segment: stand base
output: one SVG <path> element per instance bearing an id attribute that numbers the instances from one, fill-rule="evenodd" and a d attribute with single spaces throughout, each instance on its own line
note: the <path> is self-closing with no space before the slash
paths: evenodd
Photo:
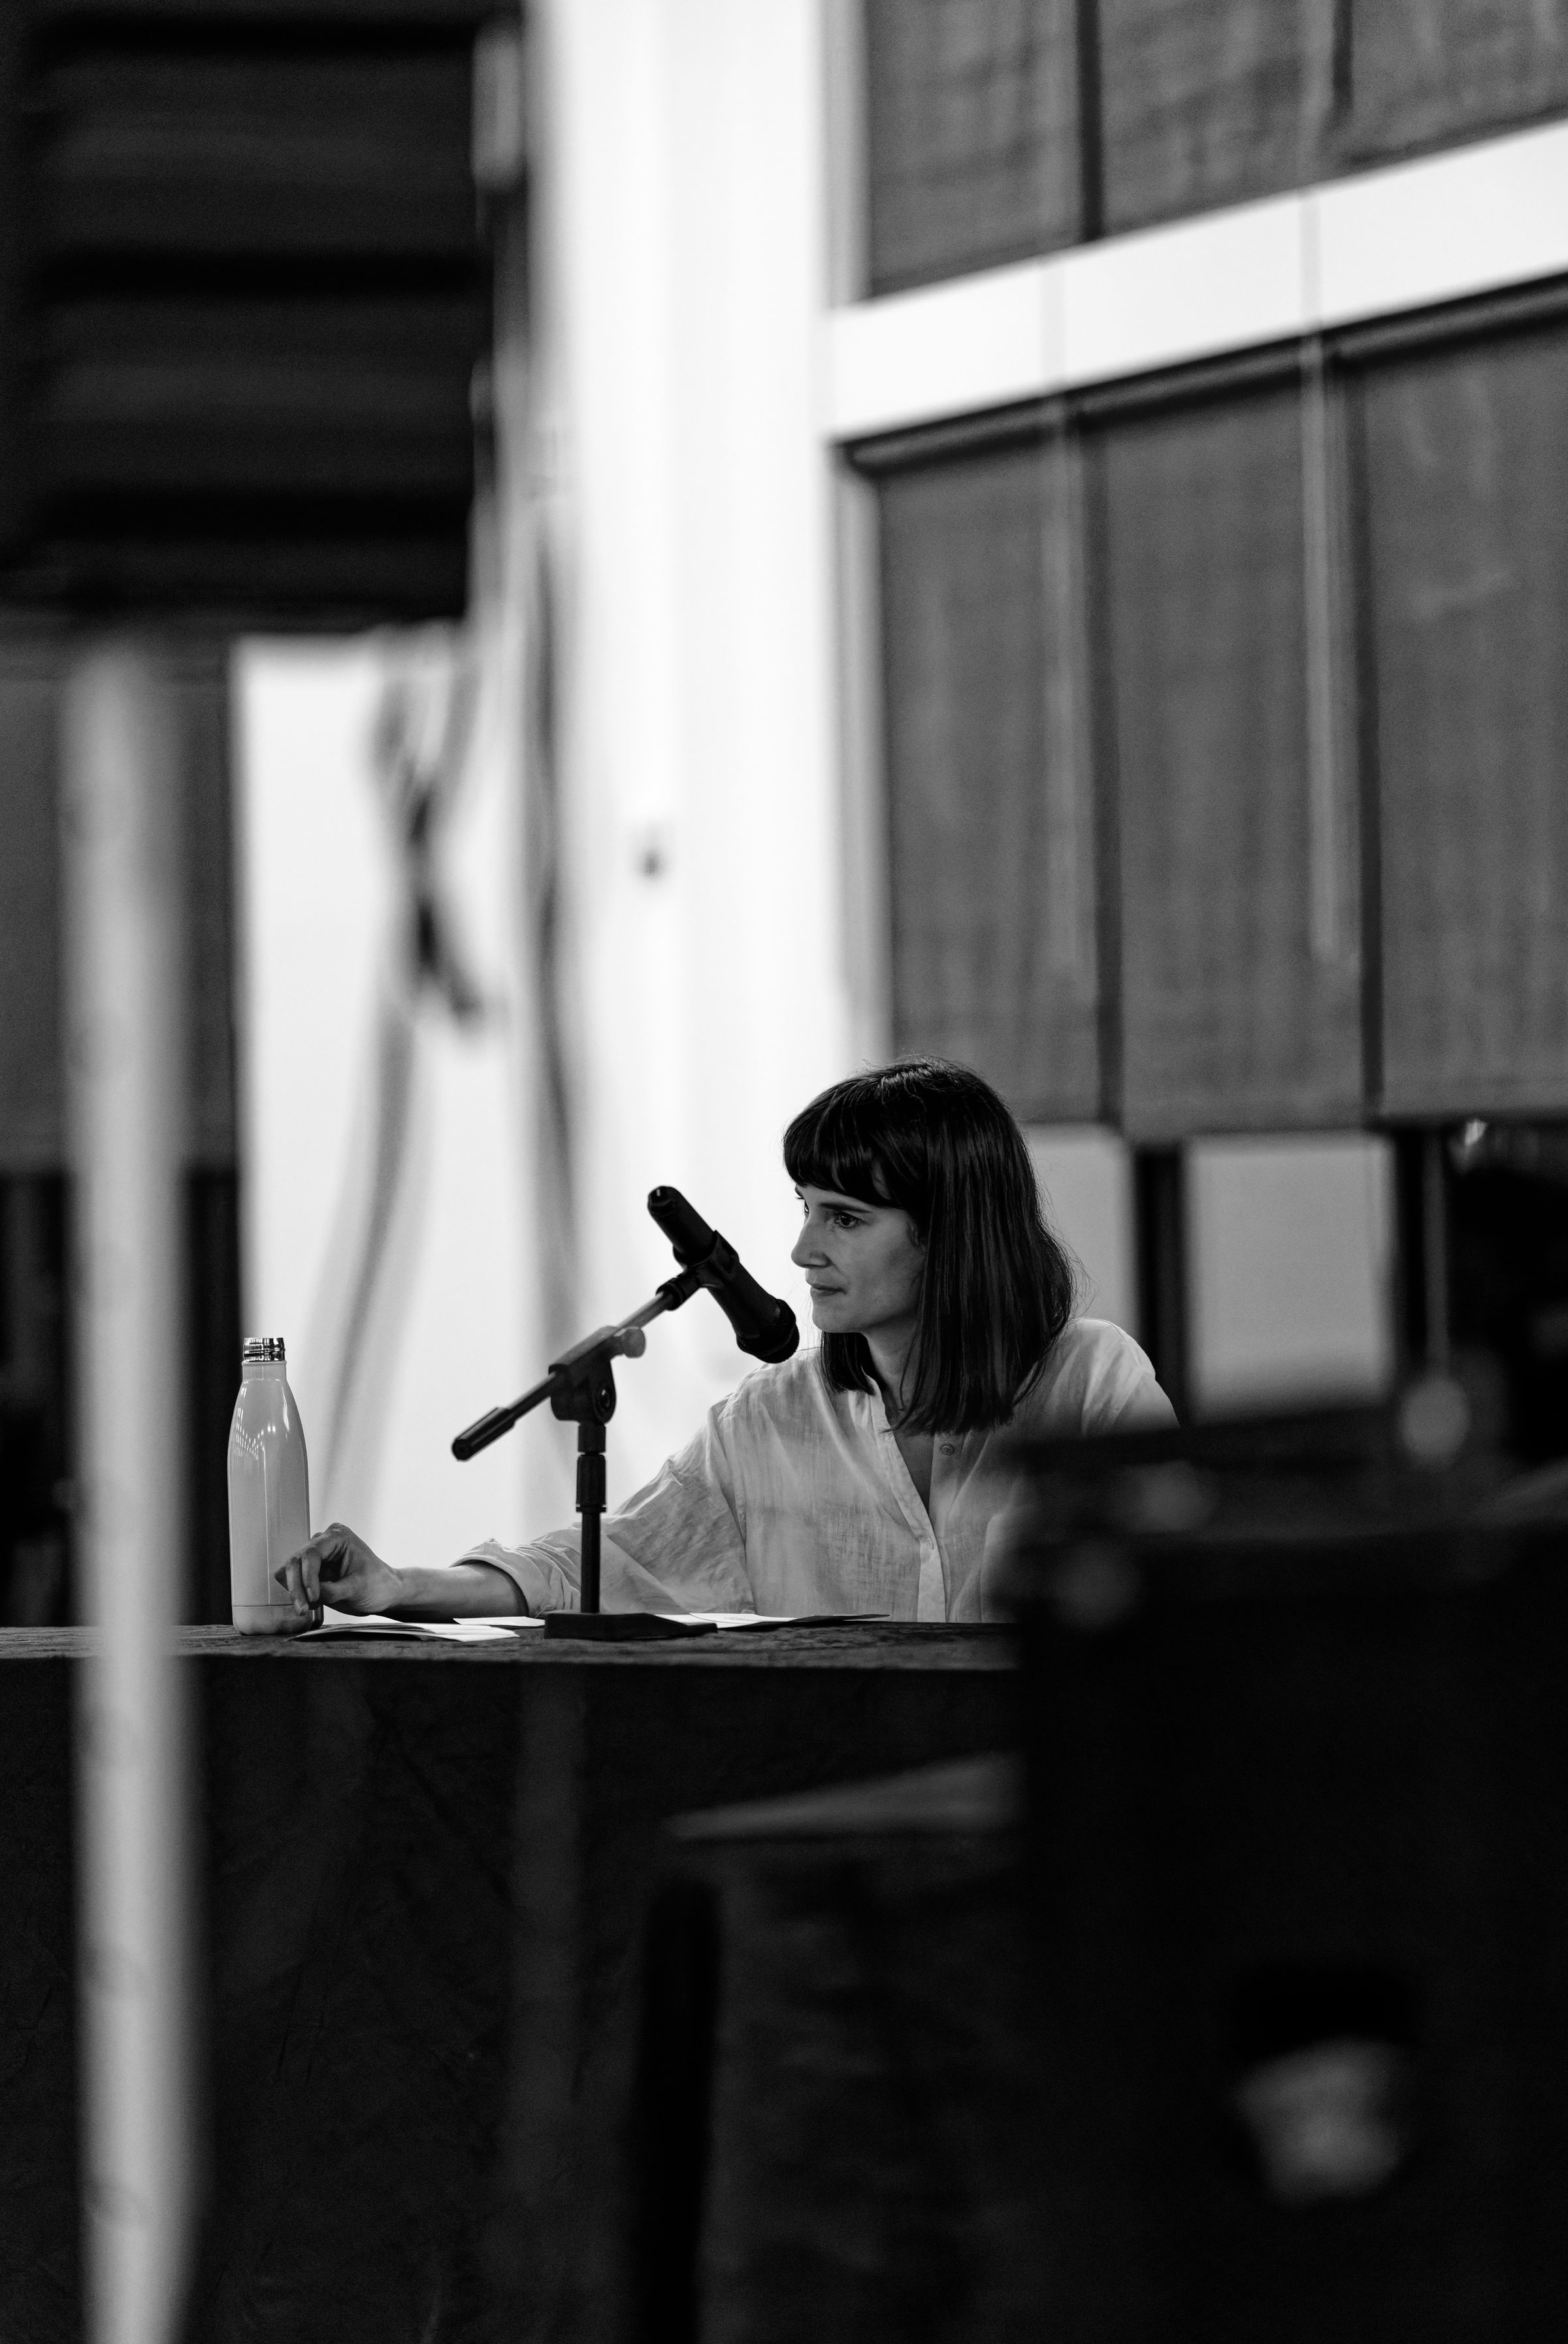
<path id="1" fill-rule="evenodd" d="M 544 1613 L 544 1634 L 548 1638 L 608 1642 L 663 1641 L 716 1632 L 712 1622 L 684 1622 L 650 1612 L 590 1612 L 567 1611 Z"/>

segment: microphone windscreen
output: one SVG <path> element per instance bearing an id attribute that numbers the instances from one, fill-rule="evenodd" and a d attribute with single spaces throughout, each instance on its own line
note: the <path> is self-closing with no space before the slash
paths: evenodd
<path id="1" fill-rule="evenodd" d="M 678 1258 L 684 1265 L 701 1261 L 713 1249 L 717 1235 L 677 1188 L 662 1185 L 649 1192 L 647 1209 L 674 1249 Z"/>
<path id="2" fill-rule="evenodd" d="M 777 1302 L 774 1316 L 764 1330 L 752 1339 L 739 1339 L 738 1348 L 765 1364 L 780 1364 L 798 1350 L 800 1340 L 798 1324 L 794 1312 L 786 1303 Z"/>

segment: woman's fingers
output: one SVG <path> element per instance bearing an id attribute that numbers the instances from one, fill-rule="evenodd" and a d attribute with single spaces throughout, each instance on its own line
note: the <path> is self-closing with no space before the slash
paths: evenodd
<path id="1" fill-rule="evenodd" d="M 304 1593 L 304 1579 L 302 1555 L 292 1556 L 273 1574 L 275 1581 L 284 1587 L 297 1612 L 301 1612 L 309 1608 L 308 1600 Z"/>
<path id="2" fill-rule="evenodd" d="M 305 1583 L 299 1558 L 291 1558 L 282 1571 L 275 1573 L 275 1578 L 282 1581 L 296 1614 L 303 1616 L 312 1609 L 312 1601 L 305 1591 Z"/>
<path id="3" fill-rule="evenodd" d="M 276 1581 L 286 1588 L 297 1612 L 303 1614 L 312 1611 L 321 1602 L 325 1564 L 336 1564 L 340 1541 L 336 1527 L 313 1538 L 274 1575 Z"/>
<path id="4" fill-rule="evenodd" d="M 341 1524 L 334 1523 L 314 1536 L 305 1552 L 312 1558 L 317 1586 L 329 1581 L 339 1581 L 352 1578 L 361 1543 L 353 1532 Z"/>
<path id="5" fill-rule="evenodd" d="M 345 1608 L 352 1608 L 354 1596 L 360 1591 L 368 1551 L 357 1535 L 342 1524 L 332 1523 L 313 1541 L 319 1555 L 319 1584 L 322 1600 Z"/>
<path id="6" fill-rule="evenodd" d="M 303 1615 L 325 1601 L 349 1612 L 369 1612 L 379 1609 L 377 1597 L 389 1575 L 385 1567 L 358 1535 L 342 1524 L 334 1523 L 317 1534 L 273 1576 L 286 1587 L 297 1612 Z"/>

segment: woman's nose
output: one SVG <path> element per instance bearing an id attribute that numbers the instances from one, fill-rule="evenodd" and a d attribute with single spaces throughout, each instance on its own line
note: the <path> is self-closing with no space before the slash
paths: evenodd
<path id="1" fill-rule="evenodd" d="M 804 1267 L 822 1260 L 824 1257 L 820 1242 L 810 1223 L 806 1222 L 803 1226 L 789 1258 L 795 1266 Z"/>

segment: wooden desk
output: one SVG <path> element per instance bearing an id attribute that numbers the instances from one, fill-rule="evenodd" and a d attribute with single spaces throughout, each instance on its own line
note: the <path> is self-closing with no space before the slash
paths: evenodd
<path id="1" fill-rule="evenodd" d="M 672 1646 L 272 1645 L 207 1629 L 181 1634 L 201 1740 L 210 2198 L 188 2344 L 400 2344 L 400 2339 L 622 2339 L 630 2318 L 628 2134 L 641 1944 L 664 1819 L 677 1812 L 825 1785 L 1017 1743 L 1019 1692 L 1011 1642 L 999 1630 L 877 1626 L 704 1639 Z M 0 2336 L 51 2344 L 79 2330 L 68 1681 L 89 1645 L 86 1632 L 0 1632 Z"/>

